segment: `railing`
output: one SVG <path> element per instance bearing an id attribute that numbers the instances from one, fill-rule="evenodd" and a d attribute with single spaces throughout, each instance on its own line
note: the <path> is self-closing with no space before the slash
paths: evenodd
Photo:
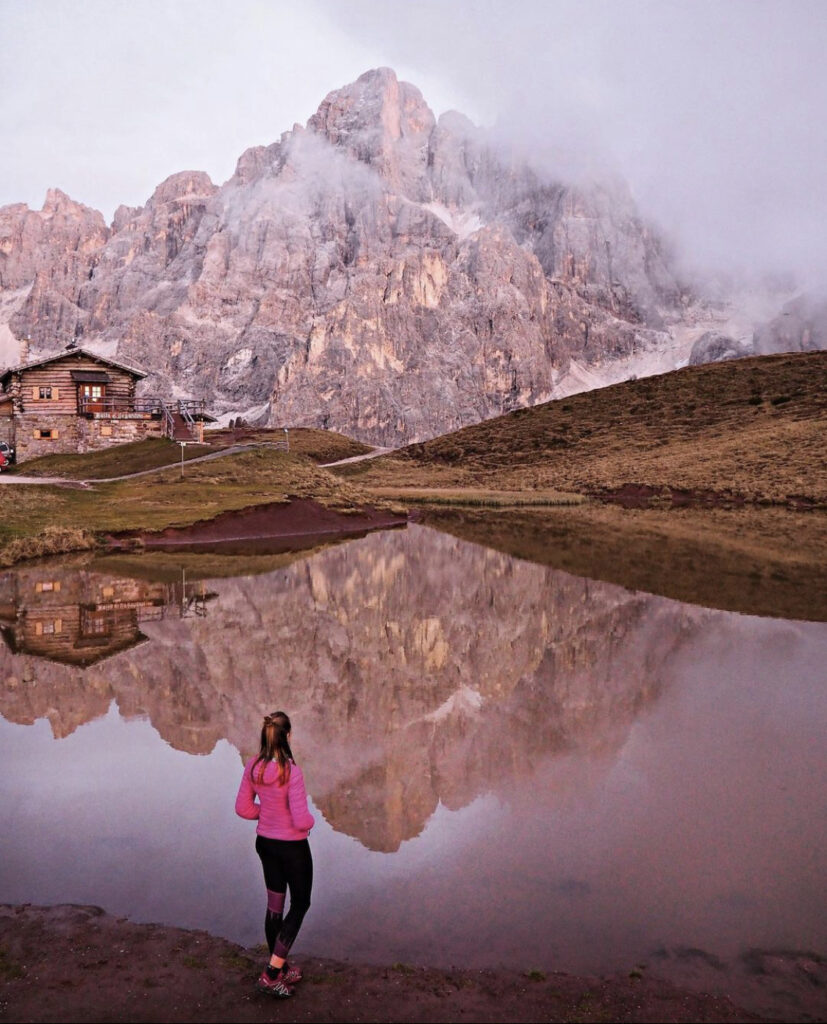
<path id="1" fill-rule="evenodd" d="M 177 400 L 176 405 L 177 410 L 188 422 L 203 417 L 206 413 L 205 402 L 202 400 L 196 400 Z"/>
<path id="2" fill-rule="evenodd" d="M 173 405 L 169 405 L 162 399 L 158 399 L 164 421 L 164 432 L 167 437 L 174 437 L 176 428 L 176 416 L 182 422 L 190 436 L 195 440 L 199 440 L 200 434 L 197 422 L 205 416 L 206 412 L 204 400 L 179 400 Z"/>
<path id="3" fill-rule="evenodd" d="M 134 399 L 115 397 L 99 397 L 83 396 L 78 398 L 78 412 L 91 418 L 143 418 L 164 419 L 164 436 L 173 437 L 176 429 L 176 419 L 185 426 L 186 430 L 195 441 L 199 438 L 199 429 L 198 422 L 206 416 L 205 402 L 201 400 L 178 400 L 172 404 L 159 397 L 145 397 Z"/>
<path id="4" fill-rule="evenodd" d="M 106 417 L 113 417 L 134 415 L 161 418 L 163 411 L 163 404 L 161 400 L 156 398 L 143 398 L 131 400 L 127 398 L 81 396 L 78 400 L 78 410 L 80 414 L 92 416 L 99 415 Z"/>
<path id="5" fill-rule="evenodd" d="M 197 431 L 197 427 L 190 408 L 190 403 L 183 403 L 179 401 L 178 405 L 180 414 L 187 426 L 191 435 L 195 438 Z"/>
<path id="6" fill-rule="evenodd" d="M 175 424 L 174 417 L 170 409 L 162 399 L 159 399 L 160 404 L 164 421 L 164 433 L 166 437 L 171 438 L 174 433 Z"/>

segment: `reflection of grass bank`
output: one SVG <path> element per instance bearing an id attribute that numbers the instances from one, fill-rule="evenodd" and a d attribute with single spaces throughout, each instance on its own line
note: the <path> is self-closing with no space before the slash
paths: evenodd
<path id="1" fill-rule="evenodd" d="M 310 547 L 306 549 L 275 554 L 225 555 L 221 554 L 150 550 L 126 554 L 105 554 L 96 556 L 87 566 L 92 571 L 156 582 L 179 583 L 183 576 L 190 582 L 200 580 L 231 578 L 269 573 L 286 568 L 297 561 L 317 555 L 328 548 L 344 542 L 349 538 L 333 539 L 327 544 Z"/>
<path id="2" fill-rule="evenodd" d="M 31 485 L 6 485 L 3 490 L 3 514 L 0 523 L 0 565 L 61 550 L 70 550 L 73 530 L 79 546 L 90 547 L 90 538 L 121 531 L 156 531 L 172 526 L 186 526 L 227 512 L 262 504 L 287 501 L 288 496 L 312 498 L 325 506 L 347 512 L 366 502 L 363 494 L 317 466 L 305 456 L 263 448 L 218 460 L 188 466 L 183 477 L 177 467 L 135 479 L 94 485 L 86 489 Z M 56 523 L 63 529 L 64 546 L 47 547 Z"/>
<path id="3" fill-rule="evenodd" d="M 751 614 L 827 621 L 827 514 L 751 508 L 733 510 L 711 509 L 629 510 L 591 503 L 583 507 L 540 510 L 514 510 L 504 515 L 479 509 L 427 510 L 424 522 L 456 536 L 577 575 L 590 577 L 696 604 Z"/>

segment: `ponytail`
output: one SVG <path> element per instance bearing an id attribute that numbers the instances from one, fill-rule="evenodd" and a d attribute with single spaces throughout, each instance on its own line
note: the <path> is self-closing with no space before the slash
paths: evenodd
<path id="1" fill-rule="evenodd" d="M 291 728 L 290 718 L 283 711 L 277 711 L 265 717 L 263 721 L 259 754 L 251 767 L 251 777 L 260 784 L 264 784 L 264 776 L 267 762 L 278 761 L 278 784 L 283 785 L 288 781 L 293 757 L 288 738 Z M 258 767 L 258 778 L 254 777 Z"/>

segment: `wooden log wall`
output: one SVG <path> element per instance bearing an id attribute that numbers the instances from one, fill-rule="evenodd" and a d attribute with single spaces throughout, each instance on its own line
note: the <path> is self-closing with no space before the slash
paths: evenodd
<path id="1" fill-rule="evenodd" d="M 121 370 L 103 365 L 87 358 L 79 358 L 32 367 L 21 372 L 18 399 L 18 411 L 27 412 L 68 414 L 77 412 L 78 384 L 72 379 L 72 371 L 86 370 L 107 373 L 109 380 L 105 387 L 105 399 L 113 399 L 126 405 L 134 401 L 135 381 L 133 376 Z M 51 388 L 52 398 L 40 398 L 40 388 Z"/>

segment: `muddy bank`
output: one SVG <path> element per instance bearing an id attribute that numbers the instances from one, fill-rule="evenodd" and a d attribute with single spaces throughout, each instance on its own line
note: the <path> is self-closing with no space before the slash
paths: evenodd
<path id="1" fill-rule="evenodd" d="M 134 923 L 108 915 L 98 908 L 66 905 L 48 908 L 0 905 L 0 1021 L 144 1021 L 149 1022 L 218 1021 L 443 1021 L 551 1021 L 710 1022 L 759 1021 L 763 1019 L 738 1008 L 728 999 L 686 991 L 638 972 L 602 979 L 524 970 L 485 971 L 365 965 L 297 956 L 305 976 L 292 999 L 276 1001 L 253 990 L 264 956 L 204 932 Z"/>
<path id="2" fill-rule="evenodd" d="M 201 521 L 185 527 L 170 527 L 160 531 L 132 531 L 109 536 L 109 547 L 114 550 L 131 549 L 140 546 L 146 549 L 168 549 L 204 552 L 273 554 L 312 547 L 338 536 L 359 537 L 373 530 L 403 527 L 407 522 L 406 516 L 368 506 L 361 506 L 345 512 L 330 508 L 311 499 L 290 498 L 285 502 L 264 504 L 222 514 L 210 520 Z"/>

